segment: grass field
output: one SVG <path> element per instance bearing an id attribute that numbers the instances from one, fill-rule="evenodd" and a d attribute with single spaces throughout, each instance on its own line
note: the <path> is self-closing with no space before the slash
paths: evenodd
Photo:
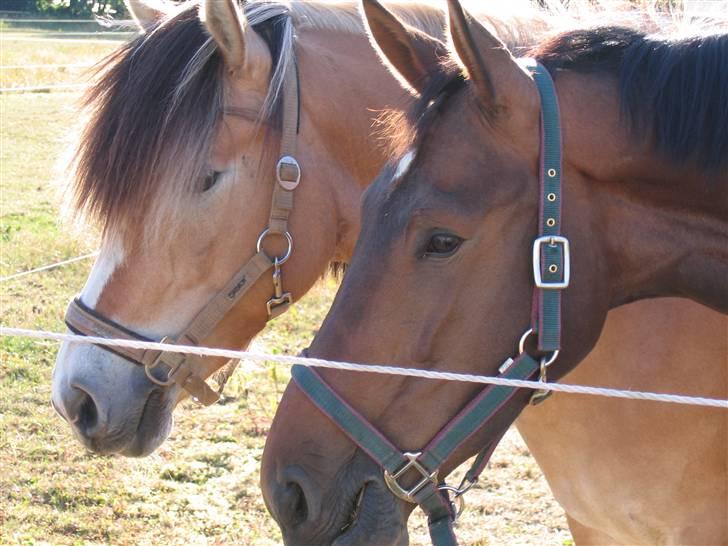
<path id="1" fill-rule="evenodd" d="M 9 68 L 0 68 L 0 88 L 16 88 L 32 86 L 71 84 L 78 84 L 83 82 L 91 65 L 105 54 L 110 52 L 118 45 L 118 41 L 131 34 L 115 32 L 111 33 L 94 25 L 87 25 L 81 30 L 70 32 L 63 32 L 58 29 L 65 25 L 52 26 L 45 24 L 34 27 L 26 26 L 20 27 L 5 23 L 0 25 L 0 66 Z M 53 68 L 38 65 L 72 65 Z M 100 32 L 90 37 L 87 32 Z"/>
<path id="2" fill-rule="evenodd" d="M 188 402 L 178 409 L 176 429 L 164 446 L 149 458 L 138 460 L 101 457 L 86 452 L 72 437 L 70 430 L 54 413 L 49 404 L 50 380 L 57 345 L 0 337 L 0 545 L 40 544 L 198 545 L 207 544 L 278 545 L 280 534 L 265 510 L 258 487 L 259 465 L 266 434 L 279 396 L 289 376 L 285 367 L 243 365 L 228 385 L 226 402 L 203 410 Z M 58 222 L 59 196 L 51 183 L 56 162 L 64 150 L 69 128 L 77 117 L 77 93 L 0 95 L 0 276 L 93 251 L 96 235 L 74 236 Z M 540 471 L 513 430 L 497 450 L 489 470 L 467 499 L 470 506 L 457 530 L 463 544 L 511 545 L 516 544 L 562 545 L 571 543 L 562 511 L 552 499 Z M 0 324 L 60 331 L 65 304 L 82 286 L 91 264 L 83 262 L 0 285 Z M 295 353 L 307 344 L 328 308 L 336 286 L 333 280 L 323 282 L 283 317 L 273 322 L 257 341 L 258 348 L 273 352 Z M 3 35 L 0 65 L 94 61 L 111 47 L 103 44 L 66 44 L 15 42 Z M 47 83 L 46 76 L 34 73 L 11 76 L 4 75 L 1 86 Z M 428 544 L 423 518 L 418 514 L 411 522 L 412 544 Z"/>

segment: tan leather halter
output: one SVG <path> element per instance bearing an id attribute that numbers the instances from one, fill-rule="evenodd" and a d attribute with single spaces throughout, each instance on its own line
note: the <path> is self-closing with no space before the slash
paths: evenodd
<path id="1" fill-rule="evenodd" d="M 286 311 L 292 303 L 292 295 L 282 289 L 281 267 L 291 256 L 293 244 L 292 236 L 288 230 L 288 219 L 293 206 L 294 191 L 301 181 L 301 169 L 295 157 L 299 118 L 299 84 L 295 59 L 290 59 L 286 66 L 282 90 L 282 129 L 280 158 L 276 166 L 275 182 L 268 224 L 258 238 L 256 252 L 253 256 L 194 318 L 184 331 L 175 337 L 169 336 L 162 339 L 162 343 L 189 345 L 197 345 L 209 335 L 226 315 L 242 298 L 265 272 L 273 268 L 274 295 L 267 303 L 268 319 L 274 318 Z M 200 369 L 201 357 L 167 352 L 136 349 L 101 347 L 143 367 L 149 379 L 160 386 L 167 387 L 176 384 L 187 391 L 199 403 L 206 406 L 213 404 L 220 398 L 220 393 L 212 389 L 196 372 Z M 65 318 L 67 326 L 77 334 L 111 338 L 151 341 L 146 338 L 118 324 L 89 308 L 78 297 L 70 302 Z M 289 246 L 283 256 L 270 258 L 263 249 L 265 239 L 272 236 L 284 236 Z M 167 368 L 166 379 L 161 379 L 155 375 L 154 368 Z"/>

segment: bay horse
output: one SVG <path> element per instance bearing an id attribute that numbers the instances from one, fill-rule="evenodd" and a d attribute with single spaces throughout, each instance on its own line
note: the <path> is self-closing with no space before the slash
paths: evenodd
<path id="1" fill-rule="evenodd" d="M 102 252 L 78 300 L 87 310 L 148 338 L 175 337 L 255 253 L 256 240 L 268 220 L 277 154 L 282 101 L 276 100 L 286 79 L 279 67 L 284 59 L 296 59 L 301 91 L 300 131 L 297 157 L 304 173 L 289 220 L 296 248 L 283 268 L 283 288 L 297 301 L 333 262 L 348 262 L 359 230 L 359 201 L 362 191 L 386 161 L 387 153 L 379 147 L 370 127 L 378 112 L 402 103 L 402 88 L 384 67 L 371 47 L 354 4 L 247 2 L 242 13 L 226 2 L 203 3 L 204 22 L 199 18 L 197 4 L 174 6 L 129 0 L 129 8 L 145 34 L 110 57 L 88 99 L 90 115 L 80 142 L 72 190 L 78 209 L 101 223 L 104 232 Z M 135 355 L 118 355 L 98 348 L 64 345 L 58 356 L 53 381 L 53 402 L 83 444 L 95 452 L 145 456 L 163 442 L 171 427 L 173 410 L 186 391 L 179 387 L 161 388 L 128 359 Z M 665 321 L 664 358 L 654 360 L 667 369 L 678 368 L 683 357 L 716 350 L 716 339 L 725 324 L 705 311 L 675 300 L 629 308 L 614 325 L 625 330 L 657 314 Z M 257 281 L 209 336 L 198 341 L 206 345 L 241 348 L 264 327 L 268 319 L 266 304 L 275 296 L 272 275 Z M 537 13 L 527 21 L 510 15 L 512 3 L 504 14 L 489 19 L 511 46 L 527 44 L 548 26 Z M 441 10 L 415 4 L 392 7 L 411 25 L 442 39 L 445 20 Z M 586 502 L 566 486 L 570 464 L 561 464 L 547 473 L 560 501 L 589 525 L 591 515 L 581 516 Z M 616 343 L 607 344 L 602 358 L 615 359 L 613 373 L 629 373 L 634 350 L 643 343 L 636 340 L 624 348 Z M 555 419 L 561 404 L 574 403 L 582 414 L 598 406 L 589 399 L 558 397 L 541 407 Z M 534 452 L 553 435 L 552 429 L 536 426 L 526 438 Z M 225 363 L 217 359 L 196 360 L 198 378 L 206 378 Z M 636 456 L 660 446 L 661 437 L 642 445 L 637 437 L 628 439 Z M 622 406 L 614 406 L 608 416 L 595 409 L 605 427 L 622 421 Z M 570 431 L 573 444 L 593 444 L 591 429 Z M 286 251 L 286 241 L 267 239 L 263 244 L 271 256 Z M 628 475 L 620 485 L 643 491 L 642 475 Z M 672 514 L 680 500 L 665 496 L 655 505 Z M 578 478 L 608 498 L 594 473 Z M 636 430 L 651 430 L 652 419 L 641 410 Z M 671 468 L 673 455 L 663 451 L 654 468 Z M 658 380 L 680 381 L 671 370 Z M 593 360 L 595 378 L 606 367 Z M 548 462 L 552 449 L 545 449 L 538 460 Z M 577 461 L 580 449 L 560 460 Z M 646 389 L 655 378 L 639 377 Z M 616 427 L 611 438 L 624 443 Z M 241 42 L 246 60 L 239 66 Z M 225 43 L 238 43 L 235 51 L 227 49 Z M 675 441 L 682 450 L 688 442 Z M 688 431 L 677 422 L 675 430 Z"/>
<path id="2" fill-rule="evenodd" d="M 554 381 L 575 368 L 598 342 L 608 311 L 635 300 L 668 296 L 686 297 L 726 315 L 728 308 L 728 34 L 671 39 L 613 26 L 570 31 L 539 43 L 528 59 L 516 60 L 504 44 L 463 10 L 458 0 L 448 0 L 452 51 L 444 58 L 440 49 L 426 46 L 375 0 L 364 0 L 364 10 L 378 48 L 420 96 L 417 104 L 393 130 L 401 151 L 364 194 L 360 239 L 335 302 L 307 353 L 318 358 Z M 540 391 L 384 375 L 295 366 L 267 439 L 262 472 L 263 494 L 288 544 L 406 544 L 406 518 L 417 504 L 427 513 L 434 544 L 453 544 L 454 499 L 472 486 L 494 446 L 530 400 L 543 401 Z M 694 442 L 666 475 L 654 476 L 649 454 L 636 468 L 619 468 L 612 481 L 638 471 L 653 475 L 652 492 L 625 497 L 618 514 L 634 521 L 632 528 L 613 523 L 588 543 L 728 544 L 725 477 L 728 442 L 725 411 L 690 409 L 682 422 L 695 419 L 686 439 Z M 726 398 L 725 328 L 710 372 L 692 358 L 681 363 L 684 375 L 701 376 L 684 387 L 702 386 L 704 395 Z M 576 412 L 559 416 L 593 428 L 592 445 L 555 445 L 552 460 L 581 447 L 597 457 L 589 471 L 600 474 L 599 463 L 622 453 L 603 453 L 614 441 Z M 665 494 L 682 495 L 694 475 L 703 479 L 699 494 L 683 497 L 685 514 L 656 515 L 646 502 Z M 659 355 L 665 316 L 626 335 Z M 649 440 L 671 434 L 676 407 L 644 432 Z M 448 473 L 481 450 L 461 486 L 443 484 Z M 651 351 L 633 373 L 663 374 Z M 625 421 L 604 432 L 630 434 L 634 417 L 624 412 Z M 570 486 L 577 498 L 583 485 L 581 469 Z M 583 513 L 599 509 L 601 499 L 587 499 Z M 614 514 L 602 513 L 591 521 L 609 520 Z M 607 357 L 599 364 L 608 368 L 618 365 Z M 719 455 L 701 459 L 712 448 Z"/>

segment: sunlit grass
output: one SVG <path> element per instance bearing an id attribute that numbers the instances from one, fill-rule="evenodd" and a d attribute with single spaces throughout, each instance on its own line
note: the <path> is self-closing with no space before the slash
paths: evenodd
<path id="1" fill-rule="evenodd" d="M 116 48 L 121 41 L 134 35 L 129 33 L 117 34 L 100 34 L 92 36 L 62 32 L 46 28 L 25 28 L 21 29 L 0 27 L 0 67 L 9 67 L 0 69 L 0 88 L 18 88 L 35 86 L 85 83 L 88 79 L 90 67 Z M 79 32 L 107 32 L 89 24 L 90 28 Z M 79 65 L 81 66 L 41 67 L 37 65 Z M 88 43 L 88 39 L 93 39 L 93 43 Z"/>

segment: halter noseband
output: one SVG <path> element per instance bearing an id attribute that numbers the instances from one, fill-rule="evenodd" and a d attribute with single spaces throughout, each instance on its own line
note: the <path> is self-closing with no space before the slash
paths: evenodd
<path id="1" fill-rule="evenodd" d="M 293 240 L 288 228 L 288 219 L 294 203 L 294 191 L 301 181 L 301 170 L 296 158 L 296 139 L 299 127 L 299 82 L 295 60 L 290 60 L 287 64 L 283 81 L 282 98 L 282 129 L 280 158 L 275 169 L 276 182 L 274 186 L 268 224 L 258 238 L 254 255 L 195 317 L 182 333 L 174 337 L 166 337 L 160 342 L 174 344 L 197 345 L 205 339 L 266 271 L 273 269 L 274 295 L 266 304 L 269 319 L 275 318 L 287 310 L 293 302 L 291 294 L 283 290 L 281 272 L 281 266 L 290 258 L 293 248 Z M 215 391 L 198 374 L 202 357 L 191 355 L 134 349 L 101 347 L 145 368 L 148 379 L 160 386 L 167 387 L 176 384 L 187 391 L 200 404 L 207 406 L 219 400 L 224 381 L 219 391 Z M 83 304 L 79 296 L 70 302 L 65 318 L 67 326 L 76 334 L 144 341 L 150 340 L 118 324 Z M 265 238 L 278 236 L 285 237 L 288 246 L 283 256 L 270 258 L 263 249 Z M 161 380 L 153 370 L 166 367 L 166 377 Z M 224 113 L 236 115 L 233 109 Z"/>
<path id="2" fill-rule="evenodd" d="M 335 392 L 312 368 L 295 365 L 292 370 L 292 377 L 310 400 L 362 449 L 383 468 L 385 482 L 394 495 L 406 501 L 419 505 L 428 516 L 430 535 L 435 546 L 454 546 L 458 544 L 452 529 L 453 523 L 464 507 L 462 496 L 477 480 L 505 431 L 497 430 L 494 418 L 518 393 L 518 388 L 490 385 L 484 389 L 444 427 L 426 447 L 418 452 L 402 452 Z M 531 379 L 537 376 L 545 383 L 547 368 L 556 358 L 560 349 L 561 325 L 561 290 L 568 286 L 570 274 L 569 240 L 560 235 L 561 213 L 561 135 L 558 102 L 553 82 L 547 70 L 533 59 L 522 59 L 521 64 L 533 75 L 541 100 L 541 135 L 539 235 L 533 243 L 532 258 L 535 283 L 531 327 L 521 338 L 518 357 L 507 359 L 499 369 L 499 377 L 511 379 Z M 479 453 L 459 487 L 448 486 L 437 478 L 440 467 L 470 436 L 478 431 L 489 434 L 492 439 Z M 537 349 L 542 356 L 534 358 L 525 351 L 526 340 L 532 335 L 537 336 Z M 544 401 L 550 391 L 535 391 L 530 398 L 532 405 Z M 403 485 L 402 479 L 410 478 L 410 486 Z"/>

